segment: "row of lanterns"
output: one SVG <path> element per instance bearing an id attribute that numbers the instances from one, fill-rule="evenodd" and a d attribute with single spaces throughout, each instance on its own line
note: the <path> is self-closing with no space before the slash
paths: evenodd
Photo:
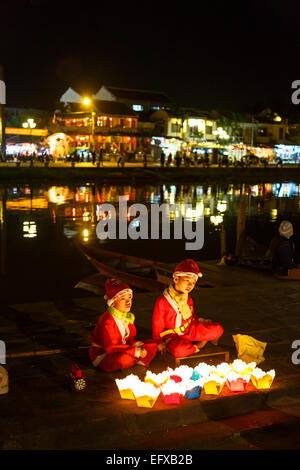
<path id="1" fill-rule="evenodd" d="M 186 365 L 182 365 L 174 369 L 170 368 L 162 372 L 157 374 L 147 371 L 143 382 L 137 376 L 132 374 L 122 379 L 115 379 L 121 398 L 126 399 L 136 400 L 137 406 L 152 408 L 161 393 L 165 404 L 180 404 L 184 398 L 191 399 L 199 399 L 203 389 L 205 394 L 210 395 L 219 395 L 225 384 L 231 392 L 245 392 L 250 380 L 256 389 L 269 389 L 273 382 L 275 375 L 274 369 L 266 372 L 256 366 L 256 362 L 246 363 L 238 358 L 230 364 L 225 362 L 216 366 L 212 366 L 202 362 L 193 368 Z"/>

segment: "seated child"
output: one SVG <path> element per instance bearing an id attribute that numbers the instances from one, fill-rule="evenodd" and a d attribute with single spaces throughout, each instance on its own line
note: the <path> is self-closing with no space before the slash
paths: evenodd
<path id="1" fill-rule="evenodd" d="M 157 344 L 151 340 L 143 341 L 135 341 L 136 329 L 134 323 L 135 316 L 130 311 L 132 304 L 133 293 L 131 289 L 127 284 L 115 279 L 108 279 L 105 284 L 106 296 L 108 307 L 107 311 L 101 315 L 94 330 L 89 336 L 92 343 L 88 353 L 94 366 L 104 371 L 110 372 L 130 367 L 136 364 L 140 364 L 148 367 L 150 363 L 155 356 L 157 351 Z"/>
<path id="2" fill-rule="evenodd" d="M 197 353 L 209 340 L 216 344 L 218 339 L 223 333 L 223 326 L 210 320 L 201 318 L 194 314 L 193 301 L 189 294 L 193 289 L 198 278 L 202 276 L 196 263 L 192 259 L 188 259 L 181 262 L 175 269 L 173 276 L 173 284 L 166 288 L 163 293 L 157 300 L 154 308 L 153 319 L 152 318 L 153 339 L 158 341 L 158 350 L 163 353 L 167 348 L 174 357 L 184 357 Z"/>

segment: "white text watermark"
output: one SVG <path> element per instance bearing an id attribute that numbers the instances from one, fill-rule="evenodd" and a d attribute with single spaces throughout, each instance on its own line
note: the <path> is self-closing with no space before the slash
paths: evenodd
<path id="1" fill-rule="evenodd" d="M 109 203 L 104 203 L 99 206 L 99 214 L 101 219 L 98 223 L 96 229 L 97 236 L 100 240 L 113 239 L 127 239 L 129 238 L 133 240 L 144 239 L 158 240 L 160 237 L 160 216 L 161 218 L 161 239 L 167 240 L 171 239 L 171 212 L 173 216 L 173 231 L 174 239 L 183 239 L 188 240 L 185 244 L 185 250 L 200 250 L 204 244 L 204 219 L 203 215 L 198 215 L 194 221 L 192 215 L 193 211 L 192 204 L 184 204 L 184 208 L 178 204 L 151 204 L 150 215 L 150 228 L 149 225 L 149 212 L 147 207 L 143 204 L 132 204 L 129 208 L 127 205 L 127 200 L 126 196 L 119 196 L 118 217 L 116 207 Z M 134 217 L 128 225 L 128 221 Z M 184 217 L 181 215 L 184 211 Z"/>

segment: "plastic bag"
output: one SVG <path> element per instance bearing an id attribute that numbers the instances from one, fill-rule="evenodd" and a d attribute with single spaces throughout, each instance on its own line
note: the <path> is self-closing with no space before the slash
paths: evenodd
<path id="1" fill-rule="evenodd" d="M 8 393 L 9 389 L 8 374 L 8 373 L 1 365 L 0 367 L 0 395 L 3 394 Z"/>
<path id="2" fill-rule="evenodd" d="M 265 360 L 263 356 L 267 343 L 259 341 L 254 338 L 250 336 L 246 335 L 236 334 L 238 335 L 233 335 L 233 339 L 235 343 L 238 354 L 238 358 L 242 360 L 247 363 L 252 362 L 256 362 L 257 365 Z"/>

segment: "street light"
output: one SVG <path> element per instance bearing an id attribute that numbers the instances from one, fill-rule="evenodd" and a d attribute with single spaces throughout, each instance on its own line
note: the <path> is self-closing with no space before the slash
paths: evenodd
<path id="1" fill-rule="evenodd" d="M 94 151 L 95 147 L 95 112 L 91 110 L 92 131 L 92 135 L 91 150 Z M 92 101 L 90 98 L 86 97 L 82 101 L 85 106 L 92 108 Z"/>
<path id="2" fill-rule="evenodd" d="M 27 122 L 22 123 L 23 128 L 27 128 L 30 129 L 30 134 L 29 134 L 31 138 L 30 140 L 32 146 L 32 128 L 33 130 L 36 126 L 36 122 L 35 124 L 34 119 L 30 118 L 25 121 Z M 32 147 L 31 150 L 31 165 L 33 164 L 32 153 Z"/>

